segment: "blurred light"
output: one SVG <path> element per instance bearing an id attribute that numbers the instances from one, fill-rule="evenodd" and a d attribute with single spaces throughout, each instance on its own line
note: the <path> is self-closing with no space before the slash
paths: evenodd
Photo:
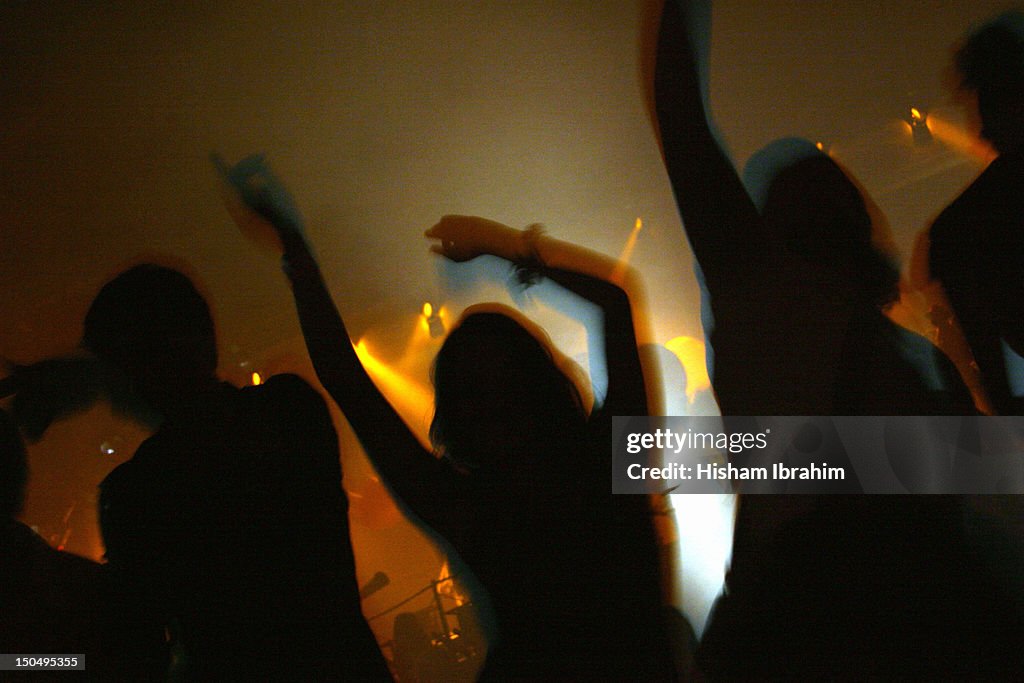
<path id="1" fill-rule="evenodd" d="M 970 134 L 966 130 L 951 122 L 942 119 L 933 114 L 929 114 L 925 120 L 925 126 L 934 138 L 945 144 L 954 150 L 983 163 L 989 163 L 996 157 L 996 153 L 985 141 Z"/>
<path id="2" fill-rule="evenodd" d="M 917 108 L 911 106 L 909 123 L 913 138 L 914 144 L 927 144 L 932 142 L 932 132 L 930 131 L 925 119 Z"/>
<path id="3" fill-rule="evenodd" d="M 612 272 L 610 279 L 617 284 L 621 284 L 635 247 L 639 233 L 642 230 L 643 224 L 641 217 L 637 217 L 635 221 L 634 226 L 628 237 L 625 245 Z"/>
<path id="4" fill-rule="evenodd" d="M 824 147 L 823 143 L 819 141 L 815 143 L 816 148 L 820 151 L 824 151 Z"/>
<path id="5" fill-rule="evenodd" d="M 354 347 L 359 359 L 368 373 L 391 404 L 426 446 L 427 442 L 424 438 L 429 426 L 431 409 L 433 405 L 433 397 L 432 392 L 393 369 L 373 355 L 368 348 L 365 341 L 361 339 Z"/>
<path id="6" fill-rule="evenodd" d="M 686 336 L 678 336 L 665 343 L 667 349 L 677 356 L 684 368 L 686 375 L 686 393 L 688 401 L 692 404 L 698 392 L 711 389 L 711 384 L 707 369 L 706 361 L 705 346 L 703 342 L 692 337 Z"/>
<path id="7" fill-rule="evenodd" d="M 677 566 L 681 567 L 682 595 L 682 608 L 699 638 L 703 634 L 705 623 L 715 601 L 721 592 L 726 568 L 730 563 L 736 500 L 734 494 L 676 494 L 671 496 L 671 504 L 675 514 L 678 533 L 677 552 Z"/>
<path id="8" fill-rule="evenodd" d="M 430 301 L 423 304 L 422 312 L 423 318 L 427 330 L 432 338 L 444 336 L 446 329 L 441 316 L 442 310 L 435 310 Z"/>
<path id="9" fill-rule="evenodd" d="M 102 455 L 110 456 L 115 454 L 115 450 L 112 444 L 108 441 L 104 441 L 100 446 L 100 451 Z"/>
<path id="10" fill-rule="evenodd" d="M 259 372 L 253 372 L 251 378 L 252 385 L 255 386 L 262 384 L 262 378 Z"/>

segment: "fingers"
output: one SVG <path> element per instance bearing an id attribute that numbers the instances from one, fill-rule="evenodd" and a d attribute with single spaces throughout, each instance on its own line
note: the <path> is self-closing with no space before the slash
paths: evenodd
<path id="1" fill-rule="evenodd" d="M 243 192 L 255 185 L 265 184 L 270 180 L 271 175 L 263 154 L 256 154 L 250 155 L 233 165 L 228 164 L 218 152 L 211 152 L 210 157 L 211 162 L 218 173 L 223 179 Z"/>
<path id="2" fill-rule="evenodd" d="M 429 237 L 441 237 L 445 231 L 453 229 L 455 221 L 462 217 L 453 215 L 443 215 L 437 223 L 425 232 L 425 235 Z"/>

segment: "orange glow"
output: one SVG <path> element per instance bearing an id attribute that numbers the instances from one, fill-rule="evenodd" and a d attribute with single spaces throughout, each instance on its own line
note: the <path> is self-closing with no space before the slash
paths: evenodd
<path id="1" fill-rule="evenodd" d="M 820 151 L 824 151 L 824 147 L 823 143 L 819 141 L 819 142 L 816 143 L 816 148 Z"/>
<path id="2" fill-rule="evenodd" d="M 678 336 L 665 343 L 665 347 L 670 351 L 675 354 L 682 364 L 686 374 L 686 393 L 688 401 L 692 404 L 698 392 L 711 389 L 711 384 L 706 365 L 705 354 L 705 346 L 703 342 L 692 337 L 686 336 Z"/>
<path id="3" fill-rule="evenodd" d="M 365 340 L 361 339 L 354 347 L 363 366 L 390 403 L 425 446 L 427 442 L 425 437 L 429 428 L 433 398 L 432 391 L 396 371 L 373 355 L 367 347 Z"/>
<path id="4" fill-rule="evenodd" d="M 967 131 L 953 123 L 942 119 L 930 114 L 925 120 L 925 124 L 934 138 L 939 140 L 954 150 L 964 155 L 986 164 L 992 161 L 998 154 L 984 141 L 972 135 Z"/>
<path id="5" fill-rule="evenodd" d="M 419 329 L 428 337 L 435 338 L 443 337 L 447 328 L 445 322 L 445 310 L 443 306 L 435 308 L 429 301 L 423 304 L 422 315 L 419 320 Z"/>
<path id="6" fill-rule="evenodd" d="M 448 560 L 446 558 L 437 577 L 438 585 L 438 593 L 453 600 L 458 607 L 469 602 L 469 597 L 460 591 L 458 586 L 454 581 L 450 571 Z"/>
<path id="7" fill-rule="evenodd" d="M 610 277 L 611 281 L 618 284 L 622 284 L 625 273 L 633 253 L 639 234 L 643 226 L 642 218 L 637 217 L 633 229 L 629 235 L 626 243 L 612 272 Z"/>
<path id="8" fill-rule="evenodd" d="M 253 386 L 257 386 L 262 384 L 262 378 L 259 372 L 253 372 L 252 374 L 251 381 Z"/>
<path id="9" fill-rule="evenodd" d="M 910 113 L 912 121 L 916 124 L 922 121 L 922 116 L 920 112 L 917 108 L 911 107 L 910 109 Z"/>

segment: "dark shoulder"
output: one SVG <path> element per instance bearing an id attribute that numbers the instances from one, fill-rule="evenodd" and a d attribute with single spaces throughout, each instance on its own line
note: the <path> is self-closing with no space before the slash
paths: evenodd
<path id="1" fill-rule="evenodd" d="M 132 459 L 122 463 L 113 469 L 99 484 L 101 511 L 103 504 L 111 499 L 121 498 L 129 492 L 137 490 L 142 476 L 142 471 L 146 468 L 142 465 L 146 459 L 145 441 L 143 442 Z"/>
<path id="2" fill-rule="evenodd" d="M 304 379 L 294 374 L 282 374 L 271 377 L 262 385 L 241 389 L 244 406 L 245 424 L 252 435 L 263 439 L 264 448 L 268 447 L 277 452 L 289 452 L 299 449 L 305 452 L 337 452 L 337 438 L 333 422 L 326 402 L 320 393 Z"/>
<path id="3" fill-rule="evenodd" d="M 1002 155 L 994 160 L 938 217 L 932 226 L 931 235 L 933 243 L 952 238 L 965 223 L 973 221 L 990 214 L 998 213 L 1008 206 L 1021 204 L 1024 200 L 1024 152 L 1015 152 Z"/>
<path id="4" fill-rule="evenodd" d="M 258 386 L 245 387 L 242 391 L 247 394 L 258 395 L 264 400 L 275 400 L 284 402 L 293 401 L 323 403 L 322 397 L 308 382 L 296 374 L 285 373 L 270 377 L 266 382 Z"/>
<path id="5" fill-rule="evenodd" d="M 298 375 L 293 373 L 283 373 L 272 376 L 262 385 L 263 389 L 268 391 L 289 392 L 299 394 L 306 394 L 319 395 L 307 381 Z"/>
<path id="6" fill-rule="evenodd" d="M 263 384 L 242 389 L 242 394 L 250 403 L 261 419 L 279 418 L 286 421 L 306 417 L 330 418 L 323 396 L 305 380 L 297 375 L 287 373 L 273 376 Z M 279 419 L 272 419 L 273 423 Z"/>

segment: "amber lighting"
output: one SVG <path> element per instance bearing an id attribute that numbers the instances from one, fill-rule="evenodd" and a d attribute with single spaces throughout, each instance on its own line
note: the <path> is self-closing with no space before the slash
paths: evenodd
<path id="1" fill-rule="evenodd" d="M 422 437 L 426 433 L 430 418 L 430 412 L 433 402 L 433 393 L 426 388 L 398 372 L 372 354 L 364 340 L 360 339 L 354 348 L 362 364 L 375 383 L 391 404 L 418 436 Z"/>
<path id="2" fill-rule="evenodd" d="M 990 162 L 997 156 L 995 151 L 986 143 L 955 124 L 930 114 L 925 120 L 925 125 L 935 139 L 940 141 L 956 151 L 986 164 Z"/>
<path id="3" fill-rule="evenodd" d="M 692 404 L 698 392 L 710 389 L 711 384 L 707 369 L 705 357 L 705 345 L 701 341 L 689 336 L 678 336 L 665 343 L 665 347 L 675 355 L 681 362 L 686 374 L 686 393 L 688 401 Z"/>
<path id="4" fill-rule="evenodd" d="M 625 245 L 611 274 L 611 280 L 616 283 L 621 284 L 635 247 L 640 231 L 642 230 L 643 224 L 641 217 L 637 217 L 635 221 L 634 226 L 628 237 Z"/>

